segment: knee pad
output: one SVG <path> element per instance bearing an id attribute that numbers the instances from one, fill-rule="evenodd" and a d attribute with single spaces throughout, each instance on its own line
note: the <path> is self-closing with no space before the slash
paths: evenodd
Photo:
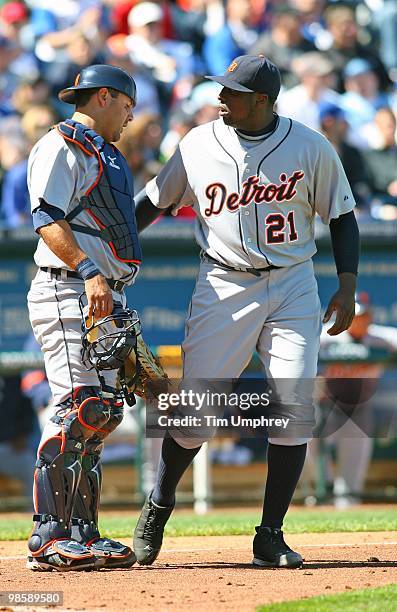
<path id="1" fill-rule="evenodd" d="M 124 413 L 124 405 L 122 400 L 110 399 L 112 400 L 108 400 L 108 420 L 86 440 L 85 449 L 85 455 L 100 455 L 103 449 L 103 440 L 119 426 L 123 419 Z"/>
<path id="2" fill-rule="evenodd" d="M 99 388 L 93 387 L 80 387 L 73 395 L 73 407 L 71 411 L 67 413 L 63 419 L 63 435 L 65 442 L 70 439 L 80 441 L 83 445 L 83 451 L 85 446 L 85 442 L 95 434 L 107 434 L 104 428 L 110 417 L 110 402 L 102 398 Z"/>

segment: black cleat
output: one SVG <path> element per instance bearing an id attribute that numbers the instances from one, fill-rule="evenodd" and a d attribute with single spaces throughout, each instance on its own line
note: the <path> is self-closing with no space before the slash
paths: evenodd
<path id="1" fill-rule="evenodd" d="M 300 554 L 288 547 L 284 540 L 282 529 L 255 526 L 256 534 L 253 541 L 253 559 L 252 563 L 257 566 L 263 567 L 298 568 L 302 566 L 303 560 Z"/>
<path id="2" fill-rule="evenodd" d="M 133 541 L 133 547 L 137 560 L 140 565 L 151 565 L 156 559 L 160 552 L 163 539 L 163 534 L 165 526 L 173 510 L 174 506 L 168 507 L 157 506 L 151 499 L 151 492 L 146 500 L 134 532 Z"/>

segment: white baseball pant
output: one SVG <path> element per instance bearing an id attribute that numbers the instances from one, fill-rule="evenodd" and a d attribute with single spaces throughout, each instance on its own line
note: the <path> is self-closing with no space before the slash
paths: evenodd
<path id="1" fill-rule="evenodd" d="M 321 327 L 320 304 L 312 259 L 291 267 L 275 269 L 261 273 L 260 278 L 248 272 L 230 271 L 211 263 L 202 262 L 200 268 L 187 319 L 185 339 L 182 346 L 184 358 L 183 379 L 187 380 L 234 379 L 239 377 L 249 363 L 256 349 L 268 380 L 277 386 L 278 379 L 289 379 L 281 384 L 280 396 L 283 404 L 293 404 L 299 408 L 300 416 L 307 417 L 307 422 L 313 422 L 313 382 L 316 375 Z M 209 438 L 186 435 L 181 427 L 181 438 L 177 432 L 171 435 L 182 447 L 191 448 L 199 446 Z M 311 437 L 304 437 L 269 438 L 270 443 L 283 445 L 305 444 Z"/>

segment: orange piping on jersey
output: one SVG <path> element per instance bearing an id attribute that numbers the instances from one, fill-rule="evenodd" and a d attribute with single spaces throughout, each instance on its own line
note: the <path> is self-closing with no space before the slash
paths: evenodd
<path id="1" fill-rule="evenodd" d="M 59 127 L 57 127 L 57 129 L 62 138 L 63 138 L 66 140 L 75 144 L 81 149 L 88 155 L 90 156 L 94 156 L 94 153 L 90 152 L 86 147 L 77 141 L 63 134 L 59 129 Z"/>

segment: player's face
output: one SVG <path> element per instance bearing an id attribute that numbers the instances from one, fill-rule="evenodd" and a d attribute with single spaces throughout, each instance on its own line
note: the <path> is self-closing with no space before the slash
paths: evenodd
<path id="1" fill-rule="evenodd" d="M 245 129 L 250 129 L 252 122 L 256 120 L 257 114 L 256 93 L 247 93 L 234 90 L 224 87 L 221 91 L 218 97 L 220 103 L 219 106 L 219 117 L 222 118 L 225 124 L 237 128 Z"/>
<path id="2" fill-rule="evenodd" d="M 106 141 L 110 142 L 117 142 L 120 138 L 122 131 L 133 118 L 133 109 L 135 105 L 134 101 L 124 94 L 120 92 L 116 98 L 109 97 L 108 112 L 106 113 L 107 125 L 106 127 L 107 133 Z"/>

